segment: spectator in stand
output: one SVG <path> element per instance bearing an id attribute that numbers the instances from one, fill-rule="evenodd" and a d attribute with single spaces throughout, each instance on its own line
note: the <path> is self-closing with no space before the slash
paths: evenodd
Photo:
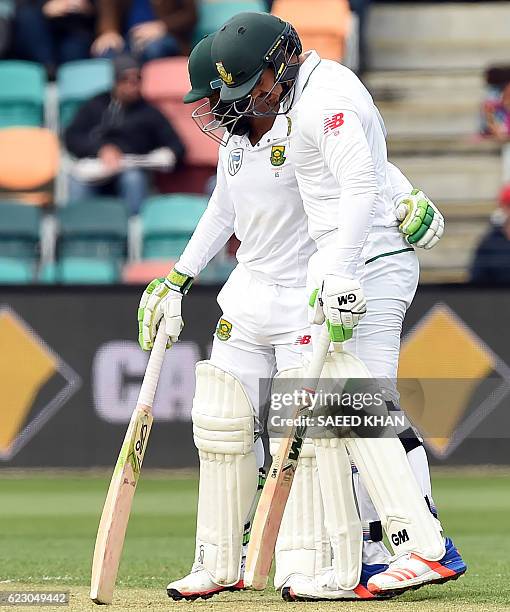
<path id="1" fill-rule="evenodd" d="M 104 57 L 111 57 L 128 50 L 142 62 L 164 57 L 189 54 L 191 47 L 191 35 L 197 19 L 197 12 L 194 0 L 98 0 L 98 36 L 91 47 L 94 55 Z"/>
<path id="2" fill-rule="evenodd" d="M 505 286 L 510 286 L 510 185 L 506 185 L 501 191 L 499 201 L 500 206 L 491 219 L 491 227 L 477 248 L 471 269 L 471 282 L 479 284 L 487 284 Z"/>
<path id="3" fill-rule="evenodd" d="M 184 146 L 167 119 L 156 108 L 145 101 L 141 94 L 141 76 L 139 64 L 131 56 L 118 56 L 114 61 L 115 84 L 112 91 L 94 96 L 81 107 L 64 134 L 65 146 L 76 159 L 71 168 L 70 185 L 70 200 L 75 201 L 98 195 L 112 194 L 122 197 L 128 206 L 130 214 L 137 214 L 148 192 L 148 168 L 171 169 L 184 157 Z"/>
<path id="4" fill-rule="evenodd" d="M 70 61 L 88 58 L 93 37 L 95 17 L 94 0 L 17 0 L 16 7 L 14 30 L 14 54 L 19 58 L 41 63 L 47 68 L 49 76 L 53 77 L 56 69 L 60 64 Z"/>
<path id="5" fill-rule="evenodd" d="M 0 0 L 0 58 L 3 58 L 6 54 L 10 44 L 12 25 L 12 21 L 14 13 L 14 0 Z"/>
<path id="6" fill-rule="evenodd" d="M 503 87 L 500 94 L 496 97 L 490 97 L 484 102 L 483 109 L 484 134 L 505 142 L 510 139 L 510 83 L 506 83 Z"/>

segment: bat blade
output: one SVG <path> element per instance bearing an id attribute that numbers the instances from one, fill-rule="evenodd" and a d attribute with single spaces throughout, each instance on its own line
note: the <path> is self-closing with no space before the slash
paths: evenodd
<path id="1" fill-rule="evenodd" d="M 110 484 L 101 517 L 95 545 L 92 568 L 90 597 L 96 604 L 108 604 L 112 602 L 114 588 L 123 547 L 132 504 L 153 420 L 150 407 L 139 404 L 132 415 L 114 471 Z"/>
<path id="2" fill-rule="evenodd" d="M 301 449 L 306 431 L 306 427 L 297 427 L 300 415 L 309 408 L 305 405 L 297 406 L 295 413 L 292 426 L 288 428 L 285 435 L 281 440 L 278 451 L 274 458 L 255 513 L 248 546 L 243 586 L 257 590 L 263 590 L 267 585 L 277 538 L 287 501 L 289 496 Z M 329 332 L 324 325 L 314 351 L 313 356 L 303 378 L 311 383 L 307 390 L 313 393 L 317 386 L 330 344 Z"/>

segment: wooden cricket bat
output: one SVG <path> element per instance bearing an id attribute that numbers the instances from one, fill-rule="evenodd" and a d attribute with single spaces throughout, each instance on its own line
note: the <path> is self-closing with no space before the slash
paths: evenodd
<path id="1" fill-rule="evenodd" d="M 111 604 L 133 499 L 140 473 L 153 419 L 152 406 L 168 340 L 163 321 L 160 325 L 148 363 L 140 391 L 136 408 L 133 412 L 110 483 L 97 534 L 92 566 L 90 598 L 97 604 Z"/>
<path id="2" fill-rule="evenodd" d="M 278 451 L 274 458 L 261 494 L 254 518 L 249 540 L 244 577 L 244 587 L 261 590 L 266 588 L 277 538 L 286 504 L 288 499 L 306 431 L 305 427 L 298 427 L 294 425 L 288 429 L 285 436 L 281 440 Z M 310 364 L 305 374 L 305 379 L 310 381 L 311 387 L 306 390 L 312 393 L 316 390 L 330 344 L 329 332 L 324 324 Z M 302 413 L 308 413 L 308 406 L 306 404 L 297 407 L 294 417 L 296 418 Z"/>

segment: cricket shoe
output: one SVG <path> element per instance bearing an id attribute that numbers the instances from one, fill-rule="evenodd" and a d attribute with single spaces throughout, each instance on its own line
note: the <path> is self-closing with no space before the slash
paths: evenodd
<path id="1" fill-rule="evenodd" d="M 235 584 L 230 586 L 222 586 L 212 581 L 210 576 L 206 569 L 199 563 L 193 565 L 191 573 L 179 580 L 169 583 L 167 587 L 167 593 L 170 598 L 176 601 L 183 600 L 193 601 L 200 598 L 207 599 L 220 592 L 238 591 L 244 589 L 244 584 L 242 579 Z"/>
<path id="2" fill-rule="evenodd" d="M 322 601 L 333 600 L 337 601 L 348 600 L 357 600 L 380 599 L 380 597 L 371 593 L 367 588 L 367 581 L 374 575 L 387 569 L 387 565 L 378 564 L 370 565 L 363 564 L 361 573 L 360 582 L 353 590 L 343 590 L 338 587 L 335 573 L 333 568 L 326 568 L 319 574 L 312 578 L 299 574 L 295 574 L 289 577 L 282 589 L 282 598 L 286 601 Z"/>
<path id="3" fill-rule="evenodd" d="M 389 594 L 396 595 L 411 589 L 416 589 L 429 584 L 438 584 L 457 579 L 466 572 L 467 567 L 457 549 L 450 538 L 445 538 L 446 553 L 439 561 L 428 561 L 414 553 L 405 553 L 393 558 L 389 565 L 388 569 L 370 578 L 367 587 L 372 594 L 379 595 Z"/>

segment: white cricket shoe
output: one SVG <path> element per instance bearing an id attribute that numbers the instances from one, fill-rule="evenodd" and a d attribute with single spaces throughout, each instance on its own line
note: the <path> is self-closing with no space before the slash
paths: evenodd
<path id="1" fill-rule="evenodd" d="M 467 567 L 457 549 L 450 538 L 445 538 L 445 555 L 438 561 L 428 561 L 414 553 L 405 553 L 394 558 L 390 563 L 388 569 L 371 577 L 368 582 L 367 587 L 372 594 L 381 595 L 397 595 L 410 589 L 416 589 L 429 584 L 438 584 L 457 579 L 466 572 Z"/>
<path id="2" fill-rule="evenodd" d="M 179 580 L 169 583 L 167 587 L 167 593 L 170 598 L 177 601 L 182 600 L 187 600 L 192 601 L 199 598 L 207 599 L 218 593 L 226 591 L 236 591 L 244 589 L 244 584 L 242 579 L 238 581 L 235 585 L 229 586 L 220 585 L 212 581 L 210 576 L 206 569 L 200 564 L 194 563 L 190 574 Z"/>
<path id="3" fill-rule="evenodd" d="M 333 568 L 326 568 L 319 574 L 313 578 L 298 574 L 292 575 L 286 582 L 282 588 L 282 598 L 286 601 L 307 601 L 334 600 L 338 601 L 345 600 L 376 599 L 376 596 L 369 592 L 365 586 L 360 583 L 352 590 L 345 590 L 339 589 L 336 581 L 336 577 Z"/>

